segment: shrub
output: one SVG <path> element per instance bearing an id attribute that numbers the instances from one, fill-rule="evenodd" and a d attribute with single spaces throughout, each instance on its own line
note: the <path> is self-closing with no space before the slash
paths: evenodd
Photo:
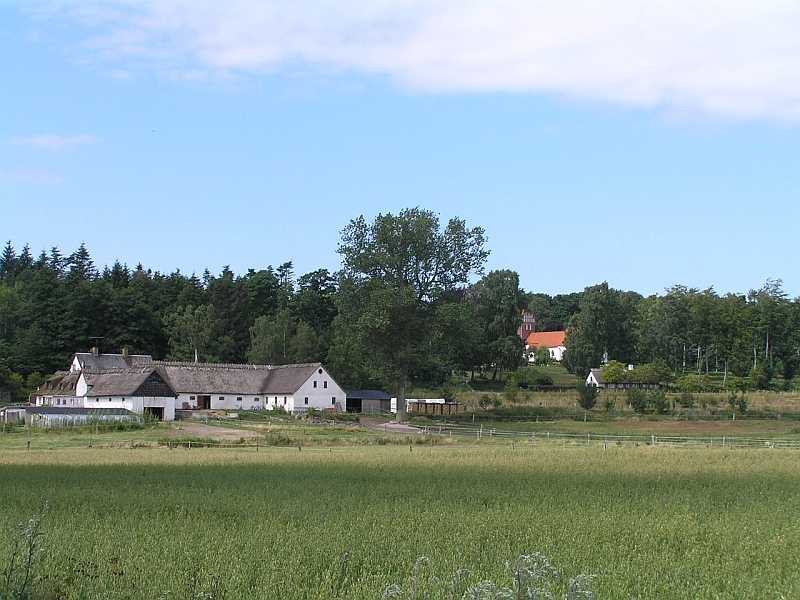
<path id="1" fill-rule="evenodd" d="M 677 386 L 680 392 L 697 393 L 718 391 L 719 387 L 715 385 L 713 380 L 707 375 L 691 373 L 680 377 L 677 381 Z"/>
<path id="2" fill-rule="evenodd" d="M 8 562 L 3 570 L 0 582 L 0 598 L 11 600 L 26 600 L 32 597 L 32 588 L 35 582 L 43 551 L 42 541 L 44 536 L 42 523 L 48 508 L 47 502 L 43 501 L 40 511 L 32 516 L 27 522 L 19 523 L 12 541 Z"/>
<path id="3" fill-rule="evenodd" d="M 615 383 L 621 383 L 626 381 L 627 373 L 627 369 L 625 365 L 618 361 L 610 361 L 603 369 L 603 378 L 606 383 L 614 384 Z"/>
<path id="4" fill-rule="evenodd" d="M 771 375 L 762 363 L 752 369 L 749 376 L 749 383 L 752 388 L 758 390 L 768 389 L 771 377 Z"/>
<path id="5" fill-rule="evenodd" d="M 451 577 L 437 577 L 431 571 L 431 561 L 426 557 L 419 557 L 413 566 L 410 579 L 405 585 L 394 584 L 385 589 L 382 599 L 386 600 L 453 599 L 458 598 L 466 600 L 523 600 L 556 599 L 555 590 L 559 587 L 566 588 L 565 594 L 557 596 L 566 600 L 596 600 L 597 596 L 594 590 L 594 576 L 582 574 L 565 581 L 546 556 L 540 553 L 520 556 L 514 563 L 506 563 L 509 570 L 510 582 L 507 586 L 490 581 L 479 579 L 479 583 L 470 585 L 469 580 L 474 578 L 472 573 L 465 569 L 460 569 Z"/>
<path id="6" fill-rule="evenodd" d="M 535 353 L 535 364 L 542 366 L 546 366 L 551 364 L 552 360 L 549 349 L 544 347 L 542 348 L 538 348 Z"/>
<path id="7" fill-rule="evenodd" d="M 597 387 L 592 385 L 587 385 L 582 382 L 577 387 L 578 397 L 579 395 L 578 401 L 579 405 L 585 410 L 591 410 L 596 404 L 598 392 Z"/>
<path id="8" fill-rule="evenodd" d="M 670 405 L 665 393 L 661 390 L 654 390 L 649 393 L 648 403 L 649 403 L 657 414 L 667 414 L 670 410 Z"/>
<path id="9" fill-rule="evenodd" d="M 695 399 L 693 394 L 689 392 L 682 392 L 678 398 L 677 402 L 681 407 L 686 408 L 693 408 L 695 405 Z"/>
<path id="10" fill-rule="evenodd" d="M 604 408 L 607 413 L 612 412 L 616 407 L 616 398 L 612 395 L 608 394 L 610 395 L 606 395 L 604 402 Z"/>
<path id="11" fill-rule="evenodd" d="M 644 390 L 636 388 L 627 390 L 626 394 L 628 403 L 635 412 L 641 414 L 645 412 L 648 407 L 648 395 Z"/>

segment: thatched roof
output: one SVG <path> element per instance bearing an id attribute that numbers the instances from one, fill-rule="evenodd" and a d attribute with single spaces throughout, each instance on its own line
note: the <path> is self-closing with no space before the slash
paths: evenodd
<path id="1" fill-rule="evenodd" d="M 89 353 L 75 353 L 81 365 L 82 369 L 92 371 L 104 371 L 114 369 L 124 369 L 140 367 L 148 365 L 152 363 L 153 359 L 151 355 L 99 354 Z"/>
<path id="2" fill-rule="evenodd" d="M 35 396 L 75 396 L 76 385 L 81 373 L 71 373 L 63 371 L 59 371 L 47 379 L 38 389 Z"/>
<path id="3" fill-rule="evenodd" d="M 157 362 L 153 363 L 162 368 L 175 391 L 179 393 L 201 394 L 258 395 L 281 394 L 294 394 L 322 364 L 315 363 L 274 366 L 262 365 L 222 364 L 182 362 Z"/>
<path id="4" fill-rule="evenodd" d="M 89 387 L 86 396 L 93 397 L 132 396 L 175 397 L 176 394 L 163 370 L 153 366 L 134 369 L 125 369 L 91 372 L 83 371 L 84 378 Z"/>

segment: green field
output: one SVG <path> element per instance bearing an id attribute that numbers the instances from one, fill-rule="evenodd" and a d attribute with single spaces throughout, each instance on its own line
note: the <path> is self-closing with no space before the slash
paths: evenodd
<path id="1" fill-rule="evenodd" d="M 417 556 L 428 556 L 437 574 L 449 576 L 459 568 L 470 569 L 472 582 L 488 578 L 507 585 L 510 577 L 505 563 L 524 553 L 543 551 L 566 578 L 582 573 L 595 574 L 599 598 L 790 598 L 800 596 L 800 572 L 796 569 L 800 542 L 800 454 L 794 451 L 648 448 L 468 447 L 374 447 L 237 450 L 100 449 L 4 450 L 0 455 L 0 531 L 10 532 L 15 523 L 31 514 L 44 496 L 51 504 L 44 525 L 46 551 L 36 584 L 37 598 L 379 598 L 390 583 L 405 583 Z M 8 555 L 9 535 L 0 536 L 0 558 Z"/>

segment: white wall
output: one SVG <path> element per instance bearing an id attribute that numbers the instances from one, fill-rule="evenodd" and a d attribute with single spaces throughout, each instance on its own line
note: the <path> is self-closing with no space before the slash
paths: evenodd
<path id="1" fill-rule="evenodd" d="M 120 408 L 128 410 L 137 414 L 144 414 L 144 408 L 163 408 L 163 421 L 173 421 L 175 418 L 175 399 L 170 397 L 86 397 L 83 404 L 87 408 Z"/>
<path id="2" fill-rule="evenodd" d="M 311 408 L 319 410 L 335 410 L 343 413 L 346 408 L 346 394 L 325 369 L 321 367 L 294 393 L 294 401 L 290 412 L 304 412 Z M 308 397 L 308 404 L 304 401 Z"/>

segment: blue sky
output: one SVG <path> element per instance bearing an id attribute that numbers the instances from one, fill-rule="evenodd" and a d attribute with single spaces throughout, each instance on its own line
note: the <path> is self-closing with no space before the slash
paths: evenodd
<path id="1" fill-rule="evenodd" d="M 602 71 L 614 58 L 601 56 L 610 43 L 602 35 L 596 42 L 601 61 L 540 59 L 541 49 L 513 48 L 504 54 L 478 52 L 474 63 L 439 58 L 460 48 L 438 48 L 429 58 L 419 51 L 431 45 L 418 37 L 433 26 L 444 27 L 448 42 L 472 34 L 461 25 L 474 17 L 421 0 L 376 16 L 347 10 L 330 32 L 301 11 L 277 19 L 292 25 L 272 30 L 274 16 L 243 0 L 232 2 L 250 21 L 214 13 L 214 3 L 142 2 L 141 8 L 110 1 L 93 3 L 93 13 L 70 3 L 0 4 L 0 51 L 3 81 L 0 108 L 0 237 L 39 250 L 56 245 L 67 251 L 85 241 L 100 265 L 119 259 L 165 271 L 242 270 L 293 260 L 298 274 L 320 267 L 336 269 L 338 232 L 353 217 L 418 205 L 486 228 L 492 253 L 488 267 L 517 269 L 525 289 L 552 293 L 573 291 L 604 280 L 616 287 L 652 293 L 676 283 L 728 291 L 758 287 L 767 277 L 784 279 L 787 292 L 800 295 L 800 268 L 796 260 L 800 214 L 800 85 L 754 70 L 734 86 L 717 72 L 734 73 L 722 45 L 701 48 L 709 77 L 677 76 L 673 65 L 668 81 L 651 73 L 667 50 L 654 48 L 639 72 Z M 261 31 L 267 38 L 307 44 L 283 55 L 262 43 Z M 752 64 L 762 66 L 778 59 L 765 49 Z M 797 60 L 796 46 L 783 46 L 786 59 Z M 569 48 L 572 23 L 562 32 Z M 626 52 L 640 50 L 635 39 Z"/>

